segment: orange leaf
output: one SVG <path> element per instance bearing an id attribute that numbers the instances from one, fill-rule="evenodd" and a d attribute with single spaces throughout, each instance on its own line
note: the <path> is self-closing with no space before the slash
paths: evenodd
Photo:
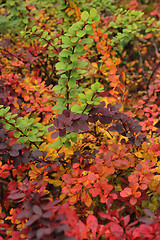
<path id="1" fill-rule="evenodd" d="M 73 205 L 74 204 L 78 201 L 78 194 L 76 194 L 70 197 L 69 198 L 69 203 Z"/>

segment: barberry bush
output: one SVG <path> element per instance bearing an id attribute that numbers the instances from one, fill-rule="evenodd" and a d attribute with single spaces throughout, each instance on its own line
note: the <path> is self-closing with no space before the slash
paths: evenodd
<path id="1" fill-rule="evenodd" d="M 43 0 L 37 1 L 33 0 L 15 1 L 0 1 L 0 33 L 1 37 L 0 46 L 1 53 L 0 58 L 0 240 L 50 240 L 55 239 L 86 240 L 120 240 L 143 240 L 160 239 L 160 86 L 160 8 L 159 1 L 145 1 L 129 0 L 123 1 Z"/>

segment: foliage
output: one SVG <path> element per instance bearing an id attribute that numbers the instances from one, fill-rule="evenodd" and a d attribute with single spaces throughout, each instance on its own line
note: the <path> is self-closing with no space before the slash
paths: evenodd
<path id="1" fill-rule="evenodd" d="M 160 87 L 159 56 L 160 22 L 158 10 L 158 1 L 145 1 L 145 5 L 136 0 L 128 1 L 107 1 L 59 0 L 57 4 L 54 0 L 29 1 L 7 1 L 0 1 L 1 6 L 0 29 L 1 34 L 0 77 L 0 176 L 0 240 L 5 239 L 15 240 L 29 239 L 33 240 L 60 239 L 80 240 L 87 239 L 122 239 L 147 240 L 160 238 L 160 132 L 160 103 L 159 99 Z"/>

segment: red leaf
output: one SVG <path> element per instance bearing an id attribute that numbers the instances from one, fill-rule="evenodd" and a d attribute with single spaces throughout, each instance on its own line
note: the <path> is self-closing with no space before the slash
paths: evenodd
<path id="1" fill-rule="evenodd" d="M 8 190 L 13 191 L 11 190 L 16 190 L 17 186 L 17 182 L 13 180 L 8 184 Z"/>
<path id="2" fill-rule="evenodd" d="M 19 240 L 20 238 L 20 233 L 21 235 L 20 231 L 13 231 L 12 234 L 13 239 L 15 240 Z"/>
<path id="3" fill-rule="evenodd" d="M 127 187 L 125 189 L 120 192 L 121 197 L 127 197 L 131 195 L 132 195 L 131 188 Z"/>
<path id="4" fill-rule="evenodd" d="M 131 199 L 130 198 L 130 203 L 131 205 L 135 205 L 137 202 L 137 197 L 136 199 L 133 195 Z"/>
<path id="5" fill-rule="evenodd" d="M 94 173 L 90 173 L 88 174 L 88 178 L 90 181 L 94 181 L 96 178 Z"/>
<path id="6" fill-rule="evenodd" d="M 127 226 L 130 220 L 130 216 L 128 215 L 124 217 L 124 226 Z"/>
<path id="7" fill-rule="evenodd" d="M 93 215 L 89 215 L 87 218 L 87 222 L 86 220 L 87 226 L 89 226 L 93 234 L 94 240 L 96 238 L 96 234 L 98 226 L 98 222 L 97 218 Z"/>
<path id="8" fill-rule="evenodd" d="M 72 184 L 73 183 L 73 179 L 67 174 L 63 174 L 61 178 L 63 179 L 66 184 Z"/>

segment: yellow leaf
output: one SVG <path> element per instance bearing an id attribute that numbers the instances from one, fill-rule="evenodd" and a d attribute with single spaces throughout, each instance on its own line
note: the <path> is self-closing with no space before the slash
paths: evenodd
<path id="1" fill-rule="evenodd" d="M 148 147 L 149 147 L 147 143 L 148 142 L 143 142 L 142 145 L 143 150 L 146 152 L 148 152 Z"/>
<path id="2" fill-rule="evenodd" d="M 154 178 L 154 180 L 160 181 L 160 175 L 155 175 Z"/>
<path id="3" fill-rule="evenodd" d="M 48 182 L 52 184 L 56 187 L 61 186 L 62 182 L 63 181 L 57 180 L 51 180 Z"/>
<path id="4" fill-rule="evenodd" d="M 143 158 L 143 154 L 141 152 L 138 152 L 134 154 L 139 158 Z"/>
<path id="5" fill-rule="evenodd" d="M 61 202 L 64 198 L 65 200 L 66 194 L 61 194 L 59 198 L 59 199 Z"/>
<path id="6" fill-rule="evenodd" d="M 84 202 L 87 207 L 90 207 L 92 203 L 92 200 L 88 192 L 83 191 L 82 195 L 81 196 L 81 201 Z"/>

